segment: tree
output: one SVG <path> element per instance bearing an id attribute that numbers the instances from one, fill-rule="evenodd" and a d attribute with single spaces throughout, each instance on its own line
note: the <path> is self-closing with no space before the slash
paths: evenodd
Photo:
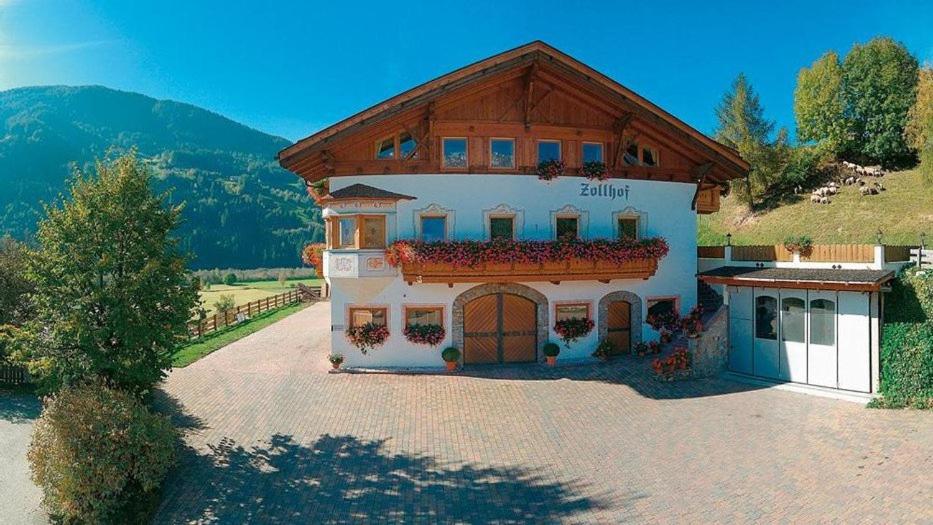
<path id="1" fill-rule="evenodd" d="M 2 237 L 0 241 L 0 325 L 20 325 L 29 317 L 29 306 L 28 299 L 33 287 L 32 283 L 27 279 L 27 269 L 28 253 L 26 247 L 9 237 Z"/>
<path id="2" fill-rule="evenodd" d="M 897 165 L 912 159 L 912 154 L 904 135 L 908 112 L 916 99 L 916 87 L 919 64 L 903 45 L 888 37 L 874 38 L 866 44 L 854 46 L 844 60 L 842 82 L 847 117 L 853 140 L 848 152 L 866 162 L 878 162 L 886 166 Z"/>
<path id="3" fill-rule="evenodd" d="M 797 136 L 799 141 L 816 143 L 819 149 L 834 156 L 842 152 L 848 141 L 848 124 L 845 113 L 845 102 L 842 88 L 843 70 L 837 54 L 831 51 L 821 57 L 809 68 L 804 68 L 799 72 L 794 97 L 794 108 L 797 125 Z"/>
<path id="4" fill-rule="evenodd" d="M 197 302 L 196 286 L 186 270 L 186 259 L 179 253 L 177 240 L 171 235 L 179 223 L 180 207 L 167 207 L 165 195 L 154 195 L 150 188 L 151 174 L 133 152 L 111 161 L 98 161 L 95 177 L 76 171 L 71 184 L 70 197 L 58 205 L 46 207 L 46 217 L 40 222 L 37 235 L 38 247 L 31 256 L 29 273 L 35 284 L 35 317 L 28 332 L 32 338 L 28 360 L 31 370 L 38 374 L 47 390 L 100 377 L 108 384 L 141 393 L 163 377 L 170 364 L 170 355 L 178 341 L 187 336 L 187 323 Z"/>
<path id="5" fill-rule="evenodd" d="M 229 286 L 230 286 L 234 285 L 237 281 L 237 277 L 235 273 L 229 273 L 224 276 L 223 283 Z"/>
<path id="6" fill-rule="evenodd" d="M 919 71 L 916 100 L 914 104 L 908 113 L 908 119 L 905 131 L 905 138 L 910 146 L 917 151 L 920 159 L 920 169 L 926 182 L 933 185 L 933 67 L 927 66 Z"/>
<path id="7" fill-rule="evenodd" d="M 753 206 L 756 201 L 781 173 L 782 159 L 787 143 L 785 129 L 780 132 L 777 141 L 771 143 L 770 136 L 775 123 L 766 119 L 758 96 L 743 74 L 739 74 L 727 92 L 723 96 L 716 110 L 718 125 L 716 132 L 716 139 L 726 145 L 736 149 L 743 158 L 751 164 L 748 185 L 738 181 L 733 189 L 738 197 L 748 204 Z"/>

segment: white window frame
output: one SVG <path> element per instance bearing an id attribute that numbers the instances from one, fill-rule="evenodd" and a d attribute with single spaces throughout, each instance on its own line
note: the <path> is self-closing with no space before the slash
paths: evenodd
<path id="1" fill-rule="evenodd" d="M 600 162 L 605 163 L 605 145 L 603 142 L 591 141 L 583 141 L 581 145 L 580 154 L 581 165 L 585 162 L 584 155 L 584 149 L 586 145 L 598 145 L 600 148 L 600 159 L 597 161 Z"/>
<path id="2" fill-rule="evenodd" d="M 441 137 L 441 165 L 444 170 L 457 171 L 465 171 L 469 169 L 470 163 L 470 159 L 469 150 L 470 142 L 468 137 L 452 136 Z M 465 156 L 465 166 L 451 166 L 447 165 L 446 160 L 447 156 L 444 148 L 446 140 L 461 140 L 465 142 L 464 154 Z"/>
<path id="3" fill-rule="evenodd" d="M 444 207 L 437 203 L 433 203 L 423 208 L 414 211 L 413 226 L 413 230 L 415 233 L 415 238 L 421 240 L 422 238 L 422 223 L 421 221 L 423 217 L 445 217 L 445 240 L 452 240 L 454 237 L 455 211 Z"/>
<path id="4" fill-rule="evenodd" d="M 620 239 L 620 233 L 619 223 L 620 219 L 635 219 L 637 223 L 636 230 L 636 240 L 641 240 L 646 236 L 647 226 L 647 214 L 632 207 L 629 207 L 622 210 L 617 211 L 612 214 L 613 232 L 613 238 L 617 240 Z"/>
<path id="5" fill-rule="evenodd" d="M 570 204 L 568 204 L 563 207 L 555 210 L 551 210 L 550 215 L 550 223 L 551 227 L 550 238 L 556 240 L 557 238 L 557 218 L 576 218 L 578 228 L 577 237 L 582 240 L 588 238 L 589 220 L 589 212 L 586 210 L 582 210 Z"/>
<path id="6" fill-rule="evenodd" d="M 509 137 L 490 137 L 488 150 L 489 160 L 488 167 L 492 169 L 516 169 L 516 157 L 517 153 L 516 144 L 516 139 Z M 493 153 L 492 146 L 494 141 L 507 142 L 512 142 L 512 161 L 510 166 L 493 166 Z"/>
<path id="7" fill-rule="evenodd" d="M 513 240 L 521 239 L 523 237 L 524 217 L 524 210 L 513 208 L 504 203 L 492 208 L 483 211 L 484 237 L 487 240 L 491 240 L 491 230 L 490 219 L 495 218 L 513 218 Z"/>
<path id="8" fill-rule="evenodd" d="M 540 154 L 539 145 L 542 143 L 556 143 L 558 146 L 558 156 L 557 160 L 563 160 L 563 156 L 562 141 L 559 139 L 537 139 L 535 143 L 535 151 L 537 163 L 543 162 L 540 158 Z"/>

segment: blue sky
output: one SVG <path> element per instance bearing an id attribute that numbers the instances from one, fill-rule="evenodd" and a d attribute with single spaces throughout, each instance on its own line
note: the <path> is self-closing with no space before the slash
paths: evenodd
<path id="1" fill-rule="evenodd" d="M 536 39 L 542 39 L 621 82 L 702 131 L 711 132 L 714 127 L 713 108 L 736 74 L 743 70 L 761 96 L 768 117 L 793 129 L 793 91 L 797 72 L 830 48 L 844 54 L 853 44 L 887 34 L 904 43 L 921 61 L 933 62 L 933 1 L 775 2 L 518 2 L 475 0 L 461 3 L 419 2 L 332 2 L 160 1 L 0 0 L 0 89 L 41 84 L 96 84 L 199 105 L 261 130 L 295 140 L 406 89 L 471 62 Z"/>

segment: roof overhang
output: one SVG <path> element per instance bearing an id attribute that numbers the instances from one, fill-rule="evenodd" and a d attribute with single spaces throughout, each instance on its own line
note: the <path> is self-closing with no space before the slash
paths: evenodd
<path id="1" fill-rule="evenodd" d="M 800 268 L 765 268 L 743 267 L 721 267 L 697 274 L 698 279 L 708 283 L 731 286 L 796 289 L 873 292 L 882 291 L 882 287 L 894 278 L 894 272 L 883 270 L 818 269 Z"/>

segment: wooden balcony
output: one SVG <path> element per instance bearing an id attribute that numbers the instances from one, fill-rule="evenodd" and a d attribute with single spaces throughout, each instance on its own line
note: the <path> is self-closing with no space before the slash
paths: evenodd
<path id="1" fill-rule="evenodd" d="M 495 283 L 522 282 L 552 282 L 593 280 L 606 283 L 612 280 L 623 279 L 648 279 L 657 272 L 658 258 L 632 260 L 619 264 L 606 261 L 598 261 L 578 259 L 549 263 L 486 263 L 473 267 L 456 266 L 445 263 L 402 263 L 401 268 L 403 279 L 409 283 L 445 283 L 449 284 L 474 282 Z"/>

